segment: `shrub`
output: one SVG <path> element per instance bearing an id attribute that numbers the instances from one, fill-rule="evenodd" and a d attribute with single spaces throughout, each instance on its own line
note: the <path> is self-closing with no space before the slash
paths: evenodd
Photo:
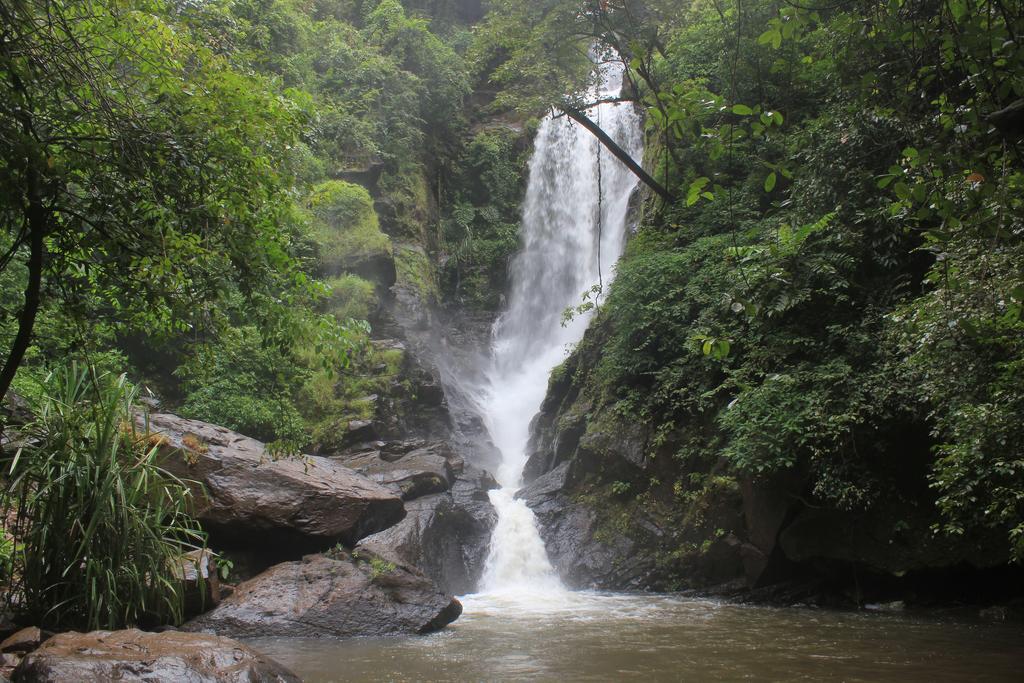
<path id="1" fill-rule="evenodd" d="M 13 580 L 5 595 L 8 604 L 34 623 L 53 628 L 116 629 L 146 621 L 181 622 L 184 589 L 171 570 L 180 554 L 204 546 L 204 536 L 187 511 L 190 495 L 188 486 L 157 466 L 158 443 L 153 444 L 134 428 L 136 390 L 121 377 L 72 364 L 70 368 L 50 373 L 38 400 L 34 401 L 35 420 L 23 433 L 25 445 L 12 456 L 5 456 L 3 464 L 10 477 L 1 497 L 14 545 L 9 568 Z"/>
<path id="2" fill-rule="evenodd" d="M 292 400 L 292 393 L 310 373 L 291 355 L 272 345 L 266 344 L 256 326 L 225 329 L 217 344 L 201 349 L 197 356 L 175 371 L 183 379 L 186 397 L 179 411 L 184 416 L 217 424 L 267 442 L 280 441 L 281 451 L 301 450 L 308 439 L 302 418 Z"/>
<path id="3" fill-rule="evenodd" d="M 308 202 L 315 218 L 314 225 L 315 234 L 320 246 L 320 259 L 323 272 L 333 275 L 339 274 L 350 261 L 391 253 L 391 240 L 381 231 L 372 199 L 366 189 L 358 185 L 341 181 L 327 181 L 315 187 Z"/>
<path id="4" fill-rule="evenodd" d="M 330 289 L 330 293 L 325 302 L 326 311 L 340 320 L 350 319 L 366 320 L 375 312 L 379 304 L 373 283 L 354 275 L 348 274 L 326 281 L 326 286 Z"/>

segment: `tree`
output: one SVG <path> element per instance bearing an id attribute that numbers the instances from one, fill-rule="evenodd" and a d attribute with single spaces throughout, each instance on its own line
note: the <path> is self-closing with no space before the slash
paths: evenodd
<path id="1" fill-rule="evenodd" d="M 172 27 L 169 7 L 159 0 L 125 4 L 111 0 L 0 0 L 0 217 L 8 233 L 0 260 L 0 271 L 20 261 L 26 264 L 20 312 L 3 311 L 4 321 L 18 320 L 0 372 L 0 396 L 6 393 L 30 343 L 40 306 L 53 300 L 90 321 L 102 316 L 155 336 L 202 326 L 206 309 L 234 288 L 249 296 L 270 292 L 281 304 L 312 286 L 289 254 L 294 231 L 283 217 L 290 204 L 288 171 L 281 161 L 298 134 L 303 115 L 299 105 L 274 93 L 259 79 L 233 72 L 225 61 Z"/>

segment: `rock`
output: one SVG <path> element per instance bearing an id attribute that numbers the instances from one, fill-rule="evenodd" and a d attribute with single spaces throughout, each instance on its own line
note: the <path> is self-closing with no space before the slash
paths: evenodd
<path id="1" fill-rule="evenodd" d="M 417 570 L 364 551 L 343 556 L 309 555 L 300 561 L 283 563 L 238 586 L 234 594 L 212 611 L 187 623 L 185 628 L 190 631 L 209 631 L 234 637 L 349 637 L 428 633 L 442 628 L 462 614 L 461 604 L 451 596 L 441 592 L 433 582 Z"/>
<path id="2" fill-rule="evenodd" d="M 237 641 L 212 635 L 179 632 L 149 633 L 133 629 L 118 631 L 97 631 L 83 634 L 74 632 L 60 634 L 50 639 L 34 652 L 28 655 L 14 671 L 13 681 L 47 682 L 115 680 L 122 681 L 221 683 L 233 682 L 288 683 L 301 681 L 298 677 L 279 664 Z"/>
<path id="3" fill-rule="evenodd" d="M 565 462 L 517 493 L 535 513 L 550 560 L 565 583 L 573 588 L 614 587 L 627 587 L 633 577 L 643 574 L 649 563 L 647 559 L 633 554 L 635 543 L 626 535 L 607 536 L 599 540 L 595 535 L 598 529 L 597 513 L 585 505 L 574 502 L 566 492 L 570 487 L 570 462 Z"/>
<path id="4" fill-rule="evenodd" d="M 274 459 L 268 454 L 263 443 L 224 428 L 167 414 L 149 416 L 150 439 L 161 444 L 164 468 L 183 479 L 196 482 L 196 515 L 207 529 L 229 536 L 258 535 L 265 542 L 269 531 L 289 539 L 304 540 L 306 545 L 325 548 L 340 540 L 352 544 L 363 537 L 387 528 L 401 520 L 405 513 L 400 496 L 333 460 L 314 456 Z"/>
<path id="5" fill-rule="evenodd" d="M 201 549 L 182 554 L 171 568 L 172 575 L 184 584 L 184 592 L 185 614 L 196 615 L 218 604 L 222 598 L 220 580 L 215 563 L 215 555 L 207 549 Z"/>
<path id="6" fill-rule="evenodd" d="M 955 537 L 930 533 L 930 528 L 937 521 L 934 506 L 909 504 L 895 496 L 880 501 L 868 511 L 852 512 L 830 509 L 802 508 L 779 534 L 779 546 L 789 560 L 796 563 L 836 563 L 854 564 L 879 575 L 901 576 L 910 572 L 936 571 L 945 568 L 973 568 L 977 570 L 1007 566 L 1005 546 L 996 543 L 995 535 L 988 531 L 989 539 L 978 535 L 970 543 Z M 895 530 L 893 520 L 898 520 L 905 526 L 905 530 Z"/>
<path id="7" fill-rule="evenodd" d="M 345 444 L 355 444 L 370 441 L 374 441 L 379 438 L 375 424 L 370 420 L 351 420 L 347 426 L 345 437 Z"/>
<path id="8" fill-rule="evenodd" d="M 23 658 L 22 655 L 11 653 L 2 653 L 0 656 L 0 681 L 9 681 L 15 668 L 19 665 Z"/>
<path id="9" fill-rule="evenodd" d="M 447 445 L 442 442 L 416 448 L 415 446 L 403 453 L 396 452 L 394 445 L 381 450 L 371 450 L 335 457 L 347 466 L 374 481 L 394 491 L 407 501 L 426 495 L 441 493 L 449 489 L 454 478 L 456 464 L 460 470 L 464 464 Z"/>
<path id="10" fill-rule="evenodd" d="M 8 637 L 0 643 L 0 652 L 7 653 L 25 653 L 36 649 L 50 634 L 45 634 L 38 627 L 28 627 L 20 630 Z"/>
<path id="11" fill-rule="evenodd" d="M 871 611 L 890 612 L 900 612 L 905 610 L 906 606 L 904 601 L 900 600 L 883 603 L 873 603 L 865 604 L 864 608 Z"/>
<path id="12" fill-rule="evenodd" d="M 437 583 L 442 590 L 457 595 L 475 591 L 488 553 L 491 534 L 497 518 L 486 491 L 498 486 L 488 473 L 473 469 L 455 481 L 450 493 L 422 497 L 406 503 L 407 515 L 398 525 L 362 540 L 356 549 L 370 551 L 393 562 L 416 566 Z"/>

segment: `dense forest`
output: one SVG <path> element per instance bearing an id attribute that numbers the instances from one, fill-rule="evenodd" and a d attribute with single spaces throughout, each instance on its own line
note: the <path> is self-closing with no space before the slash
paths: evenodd
<path id="1" fill-rule="evenodd" d="M 797 579 L 825 580 L 855 605 L 873 580 L 883 595 L 905 597 L 910 579 L 925 577 L 941 596 L 965 576 L 1000 598 L 1019 582 L 1024 532 L 1024 8 L 1003 0 L 696 0 L 488 0 L 0 0 L 0 339 L 5 527 L 0 553 L 9 609 L 26 624 L 85 629 L 180 622 L 190 615 L 171 565 L 182 552 L 206 547 L 207 531 L 194 517 L 196 491 L 159 466 L 165 444 L 135 417 L 146 407 L 223 427 L 266 443 L 270 458 L 302 462 L 351 450 L 363 431 L 385 441 L 413 422 L 426 360 L 391 338 L 449 334 L 486 347 L 488 326 L 504 309 L 534 131 L 545 116 L 569 120 L 642 176 L 615 280 L 581 296 L 564 317 L 593 316 L 586 335 L 552 376 L 531 436 L 524 497 L 536 511 L 552 561 L 571 585 L 665 590 L 743 584 L 745 590 Z M 644 158 L 631 160 L 591 116 L 599 63 L 624 69 L 623 101 L 643 116 Z M 593 517 L 584 538 L 562 543 L 560 521 L 583 510 Z M 367 567 L 373 581 L 395 565 L 375 558 Z"/>

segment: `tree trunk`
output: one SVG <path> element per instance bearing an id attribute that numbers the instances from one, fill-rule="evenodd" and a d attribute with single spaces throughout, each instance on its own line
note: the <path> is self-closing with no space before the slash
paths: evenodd
<path id="1" fill-rule="evenodd" d="M 566 108 L 564 110 L 567 116 L 577 122 L 589 131 L 617 158 L 628 167 L 630 171 L 668 203 L 673 203 L 676 199 L 667 189 L 652 177 L 638 163 L 595 123 L 582 112 L 578 110 Z"/>
<path id="2" fill-rule="evenodd" d="M 40 305 L 46 219 L 46 211 L 41 202 L 36 199 L 31 202 L 28 212 L 28 242 L 30 249 L 28 264 L 28 282 L 24 291 L 25 302 L 19 320 L 18 330 L 0 375 L 0 401 L 5 396 L 30 344 L 36 316 Z"/>

